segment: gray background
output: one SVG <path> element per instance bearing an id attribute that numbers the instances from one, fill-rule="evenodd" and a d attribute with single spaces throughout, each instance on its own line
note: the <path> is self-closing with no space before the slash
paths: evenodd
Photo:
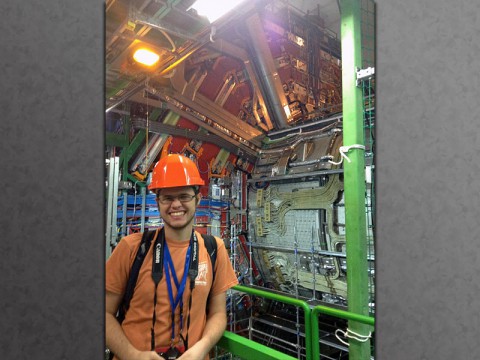
<path id="1" fill-rule="evenodd" d="M 103 2 L 93 0 L 25 2 L 2 0 L 0 4 L 1 21 L 0 92 L 1 176 L 0 307 L 3 311 L 0 323 L 0 359 L 101 359 L 103 350 L 104 219 L 103 44 Z M 480 326 L 479 282 L 475 276 L 479 266 L 478 193 L 480 119 L 478 113 L 480 78 L 480 5 L 477 1 L 413 0 L 378 0 L 377 5 L 377 319 L 377 360 L 477 358 L 476 347 Z"/>
<path id="2" fill-rule="evenodd" d="M 377 359 L 478 359 L 477 343 L 480 332 L 480 281 L 476 278 L 480 265 L 479 208 L 480 142 L 480 120 L 478 109 L 480 89 L 480 2 L 476 1 L 377 1 L 377 156 L 377 298 Z"/>
<path id="3" fill-rule="evenodd" d="M 1 43 L 0 66 L 0 152 L 1 162 L 0 267 L 0 359 L 10 360 L 31 359 L 100 359 L 104 348 L 104 304 L 103 283 L 104 246 L 103 173 L 104 169 L 103 50 L 103 3 L 99 1 L 30 1 L 0 0 L 0 39 Z"/>

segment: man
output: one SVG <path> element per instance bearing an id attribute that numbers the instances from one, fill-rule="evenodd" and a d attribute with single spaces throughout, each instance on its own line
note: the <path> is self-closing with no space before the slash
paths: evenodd
<path id="1" fill-rule="evenodd" d="M 217 254 L 214 281 L 211 266 L 211 261 L 204 244 L 201 234 L 193 229 L 196 207 L 202 198 L 198 188 L 204 183 L 194 162 L 183 156 L 176 154 L 170 154 L 159 161 L 154 168 L 149 189 L 155 192 L 159 211 L 165 226 L 158 230 L 142 265 L 130 306 L 121 325 L 115 317 L 125 289 L 131 267 L 141 240 L 142 234 L 131 234 L 121 240 L 106 263 L 106 344 L 119 360 L 167 359 L 198 360 L 209 359 L 208 353 L 221 337 L 226 327 L 226 290 L 238 283 L 222 239 L 217 239 Z M 193 291 L 189 272 L 197 269 Z"/>

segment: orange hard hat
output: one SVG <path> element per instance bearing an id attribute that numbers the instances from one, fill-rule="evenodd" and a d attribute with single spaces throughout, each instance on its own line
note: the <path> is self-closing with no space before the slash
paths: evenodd
<path id="1" fill-rule="evenodd" d="M 175 187 L 188 186 L 205 185 L 204 181 L 201 177 L 198 169 L 195 163 L 187 157 L 177 154 L 169 154 L 158 161 L 153 170 L 151 182 L 147 188 L 150 190 Z"/>

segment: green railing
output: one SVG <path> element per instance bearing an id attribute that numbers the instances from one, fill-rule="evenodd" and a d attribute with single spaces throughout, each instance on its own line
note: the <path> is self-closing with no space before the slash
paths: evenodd
<path id="1" fill-rule="evenodd" d="M 232 289 L 237 291 L 299 307 L 303 308 L 305 319 L 305 336 L 306 360 L 316 360 L 320 359 L 320 349 L 318 317 L 320 313 L 347 320 L 356 321 L 374 327 L 375 321 L 373 317 L 366 316 L 326 306 L 318 305 L 312 308 L 304 301 L 286 296 L 255 288 L 239 285 L 232 287 Z M 254 360 L 295 360 L 296 358 L 244 337 L 228 331 L 225 331 L 217 346 L 226 350 L 232 354 L 238 356 L 243 359 Z"/>
<path id="2" fill-rule="evenodd" d="M 264 298 L 273 300 L 281 302 L 287 304 L 296 306 L 302 308 L 304 312 L 305 334 L 306 359 L 312 359 L 311 328 L 311 309 L 309 305 L 304 301 L 286 296 L 259 289 L 247 287 L 242 285 L 238 285 L 231 288 L 237 291 L 246 293 Z M 268 348 L 269 352 L 273 349 Z"/>
<path id="3" fill-rule="evenodd" d="M 297 360 L 295 358 L 269 347 L 228 331 L 225 331 L 222 337 L 217 344 L 217 346 L 222 348 L 233 354 L 242 358 L 242 359 L 255 360 Z"/>
<path id="4" fill-rule="evenodd" d="M 316 305 L 311 312 L 312 336 L 312 344 L 318 344 L 312 348 L 313 359 L 320 359 L 319 335 L 319 331 L 318 316 L 321 313 L 343 319 L 355 321 L 368 325 L 374 326 L 374 318 L 342 310 L 320 305 Z"/>

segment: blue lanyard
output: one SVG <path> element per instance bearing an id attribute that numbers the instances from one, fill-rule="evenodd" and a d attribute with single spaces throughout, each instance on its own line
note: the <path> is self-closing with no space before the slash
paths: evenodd
<path id="1" fill-rule="evenodd" d="M 186 278 L 190 277 L 190 286 L 189 307 L 186 336 L 184 342 L 185 348 L 188 349 L 188 331 L 190 320 L 190 311 L 192 299 L 192 292 L 195 286 L 195 280 L 198 274 L 198 250 L 199 250 L 197 238 L 195 233 L 192 229 L 190 244 L 187 251 L 183 276 L 180 283 L 176 275 L 172 259 L 165 240 L 164 228 L 162 228 L 159 233 L 155 242 L 153 253 L 152 268 L 152 278 L 155 284 L 154 297 L 153 301 L 154 303 L 152 319 L 151 336 L 151 350 L 155 350 L 155 333 L 156 315 L 157 293 L 157 287 L 163 276 L 163 270 L 165 267 L 167 287 L 169 294 L 169 300 L 171 305 L 172 321 L 172 343 L 175 335 L 174 325 L 174 312 L 178 305 L 180 305 L 180 335 L 182 338 L 181 330 L 183 327 L 183 295 L 186 284 Z M 173 294 L 171 280 L 171 275 L 174 279 L 177 290 L 177 297 L 173 300 Z"/>
<path id="2" fill-rule="evenodd" d="M 175 310 L 180 304 L 180 332 L 183 327 L 183 294 L 185 289 L 187 276 L 188 276 L 188 270 L 190 262 L 190 250 L 191 246 L 188 247 L 185 262 L 183 275 L 181 281 L 178 280 L 172 258 L 169 251 L 167 244 L 165 242 L 164 249 L 164 264 L 166 276 L 167 289 L 168 291 L 171 308 L 172 325 L 172 329 L 171 338 L 173 343 L 175 336 Z M 171 278 L 172 275 L 174 282 L 177 289 L 177 294 L 174 300 Z"/>

